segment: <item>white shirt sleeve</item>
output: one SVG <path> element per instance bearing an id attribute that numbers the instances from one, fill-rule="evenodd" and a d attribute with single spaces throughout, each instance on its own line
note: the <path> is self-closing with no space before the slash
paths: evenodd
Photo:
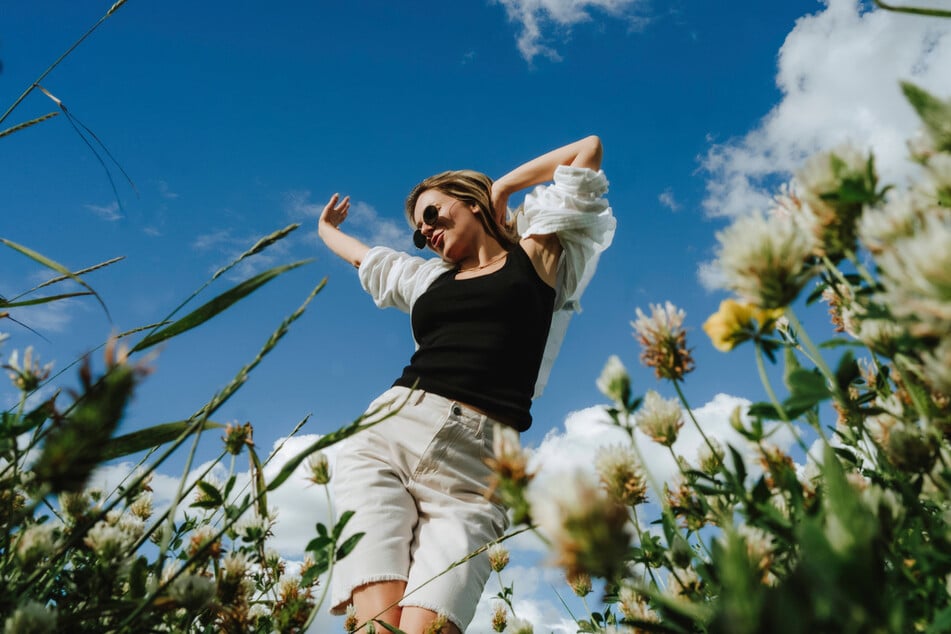
<path id="1" fill-rule="evenodd" d="M 608 182 L 603 172 L 580 167 L 560 166 L 555 171 L 553 184 L 538 187 L 526 196 L 523 208 L 516 216 L 518 231 L 523 238 L 533 235 L 557 234 L 563 249 L 558 265 L 555 310 L 535 390 L 535 397 L 541 395 L 562 342 L 572 314 L 580 311 L 580 298 L 595 272 L 600 255 L 612 243 L 616 227 L 616 221 L 605 195 L 608 189 Z"/>
<path id="2" fill-rule="evenodd" d="M 449 264 L 438 258 L 425 258 L 414 256 L 386 247 L 378 246 L 370 249 L 362 261 L 358 271 L 359 279 L 365 291 L 369 293 L 378 307 L 395 307 L 402 311 L 409 313 L 416 300 L 431 284 L 440 275 L 451 268 Z"/>

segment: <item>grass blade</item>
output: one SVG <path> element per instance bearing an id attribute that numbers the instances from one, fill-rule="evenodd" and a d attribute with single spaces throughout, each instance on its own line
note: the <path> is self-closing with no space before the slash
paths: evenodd
<path id="1" fill-rule="evenodd" d="M 29 248 L 1 237 L 0 242 L 41 264 L 76 282 L 88 290 L 95 297 L 102 307 L 111 323 L 111 316 L 105 304 L 96 291 L 78 276 L 70 271 L 64 266 Z"/>
<path id="2" fill-rule="evenodd" d="M 59 115 L 59 112 L 52 112 L 47 114 L 0 131 L 0 138 L 4 137 L 32 126 Z"/>
<path id="3" fill-rule="evenodd" d="M 78 296 L 87 296 L 93 293 L 85 291 L 43 297 L 30 300 L 18 301 L 12 301 L 8 302 L 4 300 L 0 300 L 0 308 L 4 309 L 9 308 L 21 307 L 42 304 Z"/>
<path id="4" fill-rule="evenodd" d="M 225 427 L 225 425 L 206 420 L 199 426 L 192 421 L 186 420 L 160 424 L 111 439 L 103 451 L 102 460 L 110 460 L 153 448 L 179 438 L 187 431 L 193 433 L 198 431 Z"/>
<path id="5" fill-rule="evenodd" d="M 164 328 L 149 335 L 132 348 L 132 352 L 140 351 L 194 328 L 215 316 L 269 281 L 286 272 L 309 262 L 311 260 L 303 260 L 270 269 L 242 283 L 223 293 L 182 318 Z"/>
<path id="6" fill-rule="evenodd" d="M 108 260 L 71 273 L 75 276 L 80 276 L 85 274 L 105 267 L 125 259 L 125 256 L 119 256 Z M 50 279 L 14 297 L 14 300 L 40 289 L 71 278 L 62 275 Z"/>

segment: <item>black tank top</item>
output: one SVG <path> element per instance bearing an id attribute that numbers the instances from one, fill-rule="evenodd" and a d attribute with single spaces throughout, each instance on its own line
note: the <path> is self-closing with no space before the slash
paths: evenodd
<path id="1" fill-rule="evenodd" d="M 521 431 L 528 429 L 531 423 L 530 404 L 551 322 L 556 292 L 539 277 L 530 259 L 519 244 L 509 252 L 504 266 L 498 270 L 479 277 L 457 280 L 455 269 L 442 274 L 419 298 L 412 309 L 412 327 L 419 348 L 394 385 L 418 388 L 469 404 Z"/>

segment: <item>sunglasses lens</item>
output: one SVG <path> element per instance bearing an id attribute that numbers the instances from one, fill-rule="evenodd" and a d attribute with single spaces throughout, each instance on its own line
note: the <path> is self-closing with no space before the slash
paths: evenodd
<path id="1" fill-rule="evenodd" d="M 414 244 L 417 249 L 423 249 L 427 243 L 427 239 L 418 228 L 413 235 L 413 240 Z"/>
<path id="2" fill-rule="evenodd" d="M 423 212 L 423 221 L 430 226 L 434 225 L 438 217 L 438 210 L 435 206 L 431 205 L 425 208 Z"/>

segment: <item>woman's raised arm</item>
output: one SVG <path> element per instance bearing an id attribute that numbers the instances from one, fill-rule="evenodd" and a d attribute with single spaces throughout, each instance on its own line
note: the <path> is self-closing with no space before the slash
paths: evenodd
<path id="1" fill-rule="evenodd" d="M 349 195 L 338 203 L 339 195 L 335 193 L 324 208 L 318 221 L 318 235 L 335 254 L 357 267 L 359 267 L 370 248 L 359 240 L 345 233 L 339 229 L 339 225 L 346 219 L 350 204 Z"/>
<path id="2" fill-rule="evenodd" d="M 556 168 L 561 165 L 568 165 L 589 168 L 596 171 L 600 169 L 603 151 L 599 136 L 592 135 L 546 153 L 519 166 L 494 182 L 492 190 L 493 207 L 497 218 L 503 220 L 509 196 L 523 189 L 552 180 Z"/>

